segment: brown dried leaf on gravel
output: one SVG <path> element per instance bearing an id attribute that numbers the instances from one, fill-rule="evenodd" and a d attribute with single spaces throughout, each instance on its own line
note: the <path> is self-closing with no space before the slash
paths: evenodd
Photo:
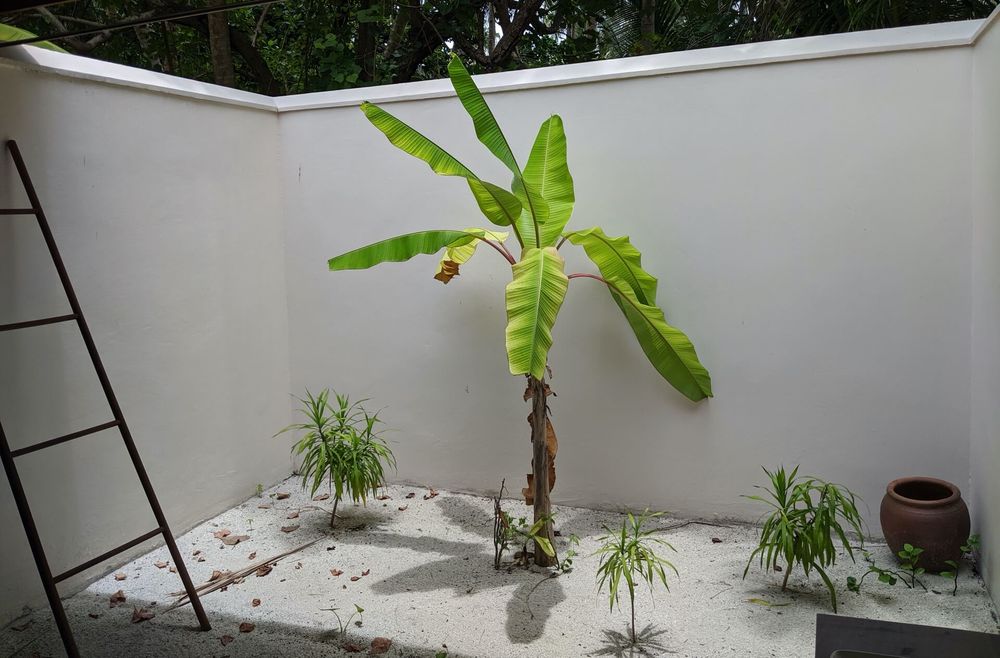
<path id="1" fill-rule="evenodd" d="M 231 531 L 228 529 L 220 529 L 220 530 L 213 532 L 213 536 L 217 539 L 222 539 L 230 535 Z M 197 553 L 194 554 L 197 555 Z"/>
<path id="2" fill-rule="evenodd" d="M 290 494 L 286 492 L 277 492 L 275 496 L 277 500 L 282 500 L 286 499 L 290 497 Z"/>
<path id="3" fill-rule="evenodd" d="M 269 503 L 263 503 L 258 505 L 258 509 L 271 509 L 272 507 L 273 506 Z"/>
<path id="4" fill-rule="evenodd" d="M 359 653 L 362 651 L 362 647 L 355 643 L 345 643 L 342 648 L 345 652 L 350 653 Z"/>
<path id="5" fill-rule="evenodd" d="M 217 580 L 222 577 L 223 573 L 219 570 L 213 570 L 208 582 L 212 582 Z"/>
<path id="6" fill-rule="evenodd" d="M 239 631 L 242 633 L 247 633 L 252 632 L 255 628 L 255 624 L 248 622 L 242 622 L 239 626 Z"/>
<path id="7" fill-rule="evenodd" d="M 416 493 L 417 492 L 410 492 L 406 494 L 405 498 L 410 499 L 415 497 Z"/>
<path id="8" fill-rule="evenodd" d="M 123 581 L 127 579 L 127 575 L 123 573 L 119 573 L 115 574 L 114 579 L 117 581 Z"/>
<path id="9" fill-rule="evenodd" d="M 126 601 L 126 596 L 122 590 L 118 590 L 118 591 L 111 595 L 109 599 L 110 604 L 109 607 L 112 608 L 116 607 L 122 603 Z"/>
<path id="10" fill-rule="evenodd" d="M 248 557 L 249 560 L 253 560 L 256 559 L 257 554 L 255 550 L 254 552 L 251 552 Z"/>
<path id="11" fill-rule="evenodd" d="M 235 638 L 232 636 L 227 634 L 220 637 L 220 642 L 223 647 L 234 641 Z"/>
<path id="12" fill-rule="evenodd" d="M 251 603 L 252 607 L 257 607 L 261 605 L 261 600 L 258 598 L 254 598 Z"/>
<path id="13" fill-rule="evenodd" d="M 222 542 L 226 545 L 232 546 L 237 544 L 243 541 L 247 541 L 251 538 L 247 535 L 229 535 L 222 538 Z"/>
<path id="14" fill-rule="evenodd" d="M 426 493 L 423 497 L 424 500 L 428 500 L 438 496 L 439 492 L 433 488 L 430 488 L 427 494 Z"/>
<path id="15" fill-rule="evenodd" d="M 297 511 L 290 511 L 286 516 L 287 519 L 294 519 L 299 517 L 299 512 Z"/>
<path id="16" fill-rule="evenodd" d="M 168 563 L 163 561 L 158 561 L 154 563 L 157 568 L 160 569 L 166 568 L 168 565 Z"/>
<path id="17" fill-rule="evenodd" d="M 268 564 L 267 565 L 263 565 L 258 568 L 255 573 L 257 577 L 263 577 L 269 575 L 274 567 Z"/>
<path id="18" fill-rule="evenodd" d="M 383 494 L 376 497 L 376 499 L 380 501 L 385 500 L 390 500 L 391 498 L 392 497 L 387 494 Z"/>
<path id="19" fill-rule="evenodd" d="M 350 579 L 353 582 L 360 580 L 360 576 L 351 576 Z"/>
<path id="20" fill-rule="evenodd" d="M 153 618 L 155 615 L 151 612 L 144 608 L 134 608 L 131 623 L 139 623 Z"/>
<path id="21" fill-rule="evenodd" d="M 722 543 L 723 540 L 717 537 L 712 537 L 711 539 L 712 543 Z"/>
<path id="22" fill-rule="evenodd" d="M 368 576 L 370 573 L 370 569 L 365 569 L 361 574 L 361 576 Z"/>
<path id="23" fill-rule="evenodd" d="M 323 501 L 329 499 L 330 495 L 329 493 L 324 493 L 313 497 L 312 501 Z"/>
<path id="24" fill-rule="evenodd" d="M 408 505 L 403 505 L 398 508 L 398 511 L 404 511 L 408 509 Z"/>
<path id="25" fill-rule="evenodd" d="M 381 637 L 377 637 L 372 640 L 370 653 L 373 655 L 378 655 L 388 653 L 392 643 L 388 638 Z"/>
<path id="26" fill-rule="evenodd" d="M 343 574 L 343 571 L 335 568 L 330 570 L 331 575 L 335 577 L 338 577 Z"/>
<path id="27" fill-rule="evenodd" d="M 299 525 L 296 525 L 292 524 L 294 525 L 285 526 L 281 527 L 281 532 L 285 533 L 289 533 L 293 532 L 299 528 Z"/>
<path id="28" fill-rule="evenodd" d="M 170 566 L 168 570 L 172 573 L 177 573 L 176 570 L 177 569 L 173 566 Z"/>

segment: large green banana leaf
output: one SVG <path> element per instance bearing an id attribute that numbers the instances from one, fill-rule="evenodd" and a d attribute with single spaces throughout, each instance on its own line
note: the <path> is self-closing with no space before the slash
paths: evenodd
<path id="1" fill-rule="evenodd" d="M 548 205 L 548 213 L 546 221 L 539 226 L 541 244 L 529 246 L 553 246 L 571 216 L 575 199 L 572 177 L 568 168 L 567 155 L 567 143 L 561 118 L 556 114 L 542 123 L 523 172 L 524 182 L 538 192 Z M 520 222 L 518 227 L 522 234 L 527 234 L 525 229 Z"/>
<path id="2" fill-rule="evenodd" d="M 667 323 L 661 309 L 653 305 L 644 304 L 638 300 L 630 285 L 622 279 L 607 279 L 612 296 L 623 312 L 649 361 L 665 380 L 694 402 L 712 396 L 711 381 L 708 371 L 699 361 L 692 343 L 684 333 Z"/>
<path id="3" fill-rule="evenodd" d="M 524 251 L 521 261 L 512 266 L 513 280 L 506 288 L 506 306 L 508 321 L 506 329 L 506 346 L 511 374 L 529 374 L 540 379 L 544 377 L 548 351 L 552 344 L 552 329 L 568 288 L 568 279 L 564 272 L 564 261 L 554 247 L 540 248 L 529 248 Z"/>
<path id="4" fill-rule="evenodd" d="M 538 190 L 523 181 L 523 176 L 508 142 L 489 107 L 465 66 L 457 55 L 453 55 L 448 66 L 449 76 L 457 95 L 463 106 L 472 119 L 477 137 L 514 175 L 513 191 L 535 222 L 540 225 L 546 223 L 548 216 L 548 205 Z M 519 229 L 519 234 L 523 236 L 527 233 Z M 532 227 L 531 234 L 536 230 Z"/>
<path id="5" fill-rule="evenodd" d="M 400 262 L 405 261 L 419 254 L 433 254 L 443 248 L 465 244 L 477 239 L 477 235 L 465 231 L 447 230 L 432 230 L 412 233 L 394 237 L 353 250 L 330 259 L 328 265 L 331 271 L 358 269 L 367 269 L 383 262 Z"/>
<path id="6" fill-rule="evenodd" d="M 521 202 L 511 193 L 493 184 L 481 180 L 467 167 L 431 140 L 400 120 L 376 105 L 366 101 L 361 105 L 361 109 L 370 122 L 384 134 L 392 144 L 405 152 L 426 162 L 436 174 L 465 177 L 480 208 L 489 221 L 500 226 L 510 225 L 521 215 Z"/>
<path id="7" fill-rule="evenodd" d="M 582 246 L 589 257 L 599 269 L 605 280 L 619 280 L 627 284 L 640 303 L 648 305 L 656 305 L 657 279 L 641 267 L 641 253 L 631 244 L 628 236 L 608 237 L 599 226 L 584 230 L 569 232 L 564 237 L 577 246 Z"/>
<path id="8" fill-rule="evenodd" d="M 446 284 L 455 276 L 459 275 L 459 266 L 467 262 L 474 254 L 482 239 L 492 240 L 501 243 L 505 241 L 509 234 L 505 232 L 497 232 L 474 227 L 466 229 L 466 233 L 476 236 L 481 239 L 475 239 L 468 242 L 459 241 L 445 249 L 445 253 L 439 262 L 434 278 Z"/>
<path id="9" fill-rule="evenodd" d="M 33 38 L 37 36 L 33 33 L 17 27 L 2 23 L 0 23 L 0 42 L 10 42 Z M 40 41 L 30 45 L 32 45 L 58 52 L 68 52 L 60 47 L 49 41 Z"/>

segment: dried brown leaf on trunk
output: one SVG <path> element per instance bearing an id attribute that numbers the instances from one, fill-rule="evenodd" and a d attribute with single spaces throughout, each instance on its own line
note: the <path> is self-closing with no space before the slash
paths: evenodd
<path id="1" fill-rule="evenodd" d="M 144 608 L 134 608 L 131 623 L 139 623 L 153 618 L 155 615 L 151 612 Z"/>
<path id="2" fill-rule="evenodd" d="M 126 601 L 126 596 L 122 590 L 118 590 L 118 591 L 111 595 L 109 600 L 110 604 L 109 607 L 114 608 Z"/>
<path id="3" fill-rule="evenodd" d="M 441 270 L 434 275 L 434 279 L 438 280 L 445 284 L 446 284 L 454 277 L 459 275 L 459 264 L 451 260 L 443 260 L 440 264 Z"/>
<path id="4" fill-rule="evenodd" d="M 555 433 L 553 424 L 550 419 L 546 416 L 546 445 L 549 487 L 550 492 L 553 488 L 556 480 L 555 460 L 558 449 L 558 440 Z M 527 474 L 527 487 L 522 489 L 523 494 L 527 505 L 533 505 L 534 486 L 533 485 L 533 474 Z M 529 414 L 528 419 L 529 426 L 533 426 L 532 418 L 534 414 Z"/>
<path id="5" fill-rule="evenodd" d="M 239 626 L 239 632 L 244 633 L 248 633 L 252 632 L 255 628 L 255 624 L 248 622 L 242 622 Z"/>

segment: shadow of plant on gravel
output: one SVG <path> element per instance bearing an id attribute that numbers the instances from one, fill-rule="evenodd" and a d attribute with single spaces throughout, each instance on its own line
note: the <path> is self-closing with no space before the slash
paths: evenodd
<path id="1" fill-rule="evenodd" d="M 385 532 L 356 535 L 364 540 L 364 545 L 446 555 L 443 559 L 434 560 L 387 577 L 371 586 L 374 592 L 388 595 L 451 589 L 456 597 L 467 596 L 479 591 L 515 587 L 506 608 L 505 632 L 512 643 L 526 644 L 541 638 L 553 607 L 567 598 L 558 578 L 536 570 L 519 568 L 497 570 L 493 568 L 491 537 L 492 520 L 487 511 L 458 498 L 442 498 L 436 503 L 449 521 L 469 532 L 484 537 L 482 542 L 453 541 L 432 536 L 415 537 Z M 348 536 L 343 536 L 340 544 L 353 543 Z"/>
<path id="2" fill-rule="evenodd" d="M 664 652 L 667 648 L 657 639 L 667 631 L 663 630 L 656 630 L 652 625 L 648 625 L 637 634 L 637 642 L 633 643 L 628 633 L 610 630 L 603 631 L 605 640 L 601 648 L 586 655 L 593 656 L 614 656 L 618 658 L 631 658 L 635 656 L 642 656 L 651 655 L 651 651 Z"/>

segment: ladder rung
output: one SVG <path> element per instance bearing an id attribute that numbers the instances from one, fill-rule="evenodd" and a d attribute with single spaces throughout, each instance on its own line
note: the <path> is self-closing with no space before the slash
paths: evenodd
<path id="1" fill-rule="evenodd" d="M 32 208 L 7 208 L 5 209 L 0 209 L 0 215 L 33 215 L 37 212 Z"/>
<path id="2" fill-rule="evenodd" d="M 163 532 L 162 528 L 157 528 L 118 547 L 104 553 L 88 561 L 70 569 L 58 575 L 54 576 L 53 581 L 58 583 L 100 563 L 118 554 L 150 539 Z"/>
<path id="3" fill-rule="evenodd" d="M 77 319 L 77 314 L 67 314 L 69 315 L 56 316 L 52 317 L 20 322 L 0 325 L 0 332 L 9 331 L 26 328 L 75 320 Z"/>
<path id="4" fill-rule="evenodd" d="M 78 438 L 118 426 L 119 422 L 115 420 L 96 426 L 68 434 L 48 440 L 23 448 L 11 452 L 11 457 L 17 457 L 72 440 Z"/>

